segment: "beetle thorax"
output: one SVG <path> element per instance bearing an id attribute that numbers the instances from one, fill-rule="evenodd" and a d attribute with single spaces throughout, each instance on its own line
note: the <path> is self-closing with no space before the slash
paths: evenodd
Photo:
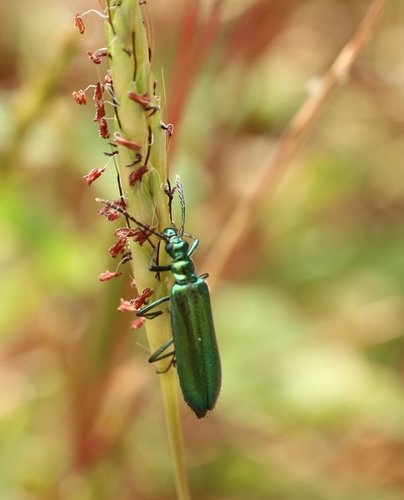
<path id="1" fill-rule="evenodd" d="M 186 255 L 176 259 L 172 263 L 171 271 L 175 280 L 176 284 L 183 284 L 196 282 L 198 278 L 195 272 L 195 269 L 191 258 Z"/>
<path id="2" fill-rule="evenodd" d="M 188 242 L 180 237 L 176 229 L 172 228 L 168 228 L 163 231 L 164 236 L 167 238 L 165 249 L 172 259 L 171 271 L 177 284 L 183 284 L 195 282 L 198 279 L 195 270 L 192 260 L 188 255 L 189 246 Z"/>

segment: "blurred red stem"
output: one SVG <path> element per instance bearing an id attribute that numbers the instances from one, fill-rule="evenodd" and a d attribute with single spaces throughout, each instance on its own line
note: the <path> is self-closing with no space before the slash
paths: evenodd
<path id="1" fill-rule="evenodd" d="M 321 79 L 291 121 L 263 166 L 250 188 L 245 190 L 244 196 L 235 208 L 230 218 L 222 230 L 202 267 L 210 270 L 210 286 L 213 286 L 249 224 L 251 220 L 251 214 L 264 196 L 268 194 L 268 189 L 275 186 L 275 182 L 290 164 L 308 134 L 312 129 L 315 122 L 332 90 L 339 84 L 345 83 L 351 68 L 366 43 L 370 39 L 372 30 L 380 17 L 387 0 L 375 0 L 370 7 L 357 31 L 349 43 L 345 46 L 329 69 Z"/>
<path id="2" fill-rule="evenodd" d="M 219 23 L 220 11 L 222 0 L 215 0 L 212 5 L 208 18 L 204 26 L 203 32 L 198 38 L 199 1 L 191 0 L 187 5 L 183 19 L 179 45 L 177 56 L 173 72 L 173 77 L 169 94 L 170 106 L 169 104 L 168 122 L 173 123 L 177 130 L 180 123 L 183 112 L 192 87 L 193 81 L 198 71 L 200 71 L 204 62 L 208 56 L 216 34 Z M 171 140 L 169 153 L 172 157 L 175 148 L 178 132 L 176 131 Z"/>

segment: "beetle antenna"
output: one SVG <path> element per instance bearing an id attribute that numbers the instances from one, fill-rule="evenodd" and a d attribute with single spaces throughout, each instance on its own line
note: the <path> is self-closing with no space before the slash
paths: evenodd
<path id="1" fill-rule="evenodd" d="M 182 181 L 179 175 L 177 175 L 176 178 L 176 183 L 178 195 L 180 200 L 181 208 L 181 227 L 179 232 L 179 236 L 182 237 L 184 233 L 185 221 L 185 210 L 186 210 L 184 194 L 183 189 Z"/>
<path id="2" fill-rule="evenodd" d="M 94 200 L 105 205 L 120 213 L 140 227 L 142 229 L 153 234 L 159 238 L 167 241 L 167 238 L 161 233 L 154 230 L 138 221 L 123 208 L 119 205 L 113 202 L 101 198 L 97 198 Z"/>

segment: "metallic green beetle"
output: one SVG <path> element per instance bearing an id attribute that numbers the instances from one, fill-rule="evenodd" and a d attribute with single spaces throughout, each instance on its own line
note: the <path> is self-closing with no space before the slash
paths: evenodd
<path id="1" fill-rule="evenodd" d="M 198 239 L 183 231 L 185 219 L 185 205 L 181 181 L 177 176 L 177 186 L 182 208 L 182 220 L 181 229 L 168 228 L 161 232 L 152 232 L 159 238 L 165 242 L 165 249 L 172 259 L 171 265 L 155 265 L 156 248 L 149 262 L 149 270 L 153 272 L 171 271 L 175 280 L 170 296 L 164 297 L 146 306 L 137 312 L 137 316 L 151 319 L 161 314 L 163 311 L 151 311 L 165 301 L 170 301 L 171 322 L 173 338 L 158 349 L 149 359 L 151 363 L 173 355 L 173 362 L 169 366 L 176 364 L 181 389 L 186 402 L 199 418 L 203 418 L 208 410 L 213 410 L 219 394 L 221 385 L 221 367 L 212 314 L 209 289 L 205 279 L 207 275 L 197 276 L 191 256 L 199 243 Z M 120 207 L 103 200 L 99 200 L 124 214 L 140 227 L 151 231 L 127 213 Z M 191 246 L 184 240 L 183 235 L 194 240 Z M 165 354 L 166 349 L 173 344 L 175 350 Z"/>

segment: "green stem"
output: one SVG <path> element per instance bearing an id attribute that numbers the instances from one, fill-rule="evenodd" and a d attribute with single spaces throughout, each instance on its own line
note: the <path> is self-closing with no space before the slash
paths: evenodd
<path id="1" fill-rule="evenodd" d="M 177 497 L 180 500 L 191 500 L 186 469 L 182 435 L 180 421 L 178 406 L 178 388 L 176 372 L 174 370 L 170 370 L 160 376 L 160 381 L 163 395 L 166 418 L 166 422 L 173 460 Z"/>
<path id="2" fill-rule="evenodd" d="M 144 224 L 149 224 L 158 231 L 171 226 L 167 194 L 163 191 L 167 186 L 168 176 L 167 153 L 167 131 L 163 129 L 159 98 L 155 95 L 154 78 L 151 67 L 151 49 L 146 27 L 148 23 L 137 0 L 129 0 L 115 1 L 108 1 L 106 25 L 109 70 L 112 81 L 111 93 L 116 104 L 115 110 L 115 134 L 134 145 L 133 149 L 114 135 L 118 151 L 116 168 L 119 174 L 121 187 L 128 213 Z M 159 375 L 163 395 L 167 425 L 172 454 L 178 499 L 186 500 L 190 498 L 185 462 L 178 406 L 178 384 L 175 370 L 171 369 L 166 373 Z M 148 265 L 153 249 L 147 241 L 141 247 L 138 242 L 130 241 L 130 248 L 132 256 L 131 264 L 139 293 L 146 288 L 154 289 L 152 301 L 169 295 L 173 283 L 171 273 L 160 273 L 160 278 L 157 282 L 155 274 L 149 271 Z M 167 302 L 161 306 L 163 314 L 152 320 L 146 320 L 146 329 L 151 352 L 155 351 L 172 337 L 170 317 Z M 168 367 L 169 359 L 165 359 L 156 363 L 158 372 Z M 148 171 L 133 183 L 133 175 L 146 166 Z M 159 252 L 159 263 L 164 264 L 165 252 Z M 152 236 L 153 242 L 157 244 L 156 237 Z"/>

